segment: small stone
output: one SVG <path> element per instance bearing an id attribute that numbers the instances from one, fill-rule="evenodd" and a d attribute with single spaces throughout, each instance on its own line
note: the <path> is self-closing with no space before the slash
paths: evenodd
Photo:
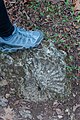
<path id="1" fill-rule="evenodd" d="M 5 97 L 8 98 L 10 97 L 10 94 L 6 94 Z"/>
<path id="2" fill-rule="evenodd" d="M 73 97 L 75 97 L 76 96 L 73 92 Z"/>
<path id="3" fill-rule="evenodd" d="M 69 109 L 66 109 L 65 112 L 69 112 Z"/>
<path id="4" fill-rule="evenodd" d="M 70 115 L 70 111 L 68 107 L 65 111 L 66 113 L 67 111 L 68 115 Z"/>
<path id="5" fill-rule="evenodd" d="M 56 99 L 53 104 L 54 106 L 57 105 L 58 105 L 58 101 Z"/>

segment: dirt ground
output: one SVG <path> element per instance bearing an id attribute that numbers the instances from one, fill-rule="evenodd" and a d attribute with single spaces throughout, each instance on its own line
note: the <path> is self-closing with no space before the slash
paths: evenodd
<path id="1" fill-rule="evenodd" d="M 67 86 L 71 87 L 70 91 L 71 93 L 67 98 L 63 100 L 59 100 L 58 98 L 54 98 L 54 100 L 49 100 L 44 102 L 40 102 L 34 103 L 36 102 L 26 101 L 22 96 L 18 96 L 17 94 L 10 96 L 8 90 L 7 92 L 5 91 L 10 89 L 9 88 L 5 88 L 4 90 L 4 94 L 5 95 L 0 98 L 0 120 L 80 120 L 80 80 L 79 82 L 80 74 L 80 67 L 79 69 L 80 63 L 80 57 L 79 59 L 80 51 L 80 22 L 78 18 L 73 15 L 71 4 L 67 6 L 66 6 L 64 2 L 59 2 L 53 5 L 51 2 L 37 1 L 27 2 L 24 0 L 17 0 L 15 3 L 15 0 L 9 0 L 9 2 L 5 0 L 6 5 L 11 21 L 19 26 L 21 26 L 28 30 L 36 29 L 40 29 L 44 32 L 46 41 L 47 40 L 53 40 L 55 45 L 58 49 L 64 50 L 67 54 L 67 56 L 65 60 L 67 64 L 67 69 L 66 67 L 67 73 L 66 77 L 68 81 L 69 81 Z M 16 58 L 17 54 L 14 53 Z"/>

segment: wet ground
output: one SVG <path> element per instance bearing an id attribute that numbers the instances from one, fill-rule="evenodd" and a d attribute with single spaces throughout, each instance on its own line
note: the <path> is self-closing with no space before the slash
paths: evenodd
<path id="1" fill-rule="evenodd" d="M 67 54 L 66 60 L 65 60 L 67 64 L 67 81 L 68 81 L 67 85 L 69 90 L 71 94 L 65 98 L 63 99 L 59 99 L 57 95 L 53 100 L 46 100 L 42 102 L 40 102 L 26 101 L 26 99 L 18 93 L 18 85 L 19 87 L 17 80 L 21 82 L 21 76 L 25 73 L 21 70 L 20 66 L 17 71 L 14 69 L 14 71 L 11 71 L 13 76 L 10 76 L 10 74 L 8 71 L 15 67 L 16 69 L 16 66 L 10 66 L 12 64 L 13 60 L 9 58 L 9 61 L 6 61 L 5 57 L 4 61 L 0 61 L 1 64 L 5 63 L 5 68 L 3 66 L 2 70 L 3 72 L 2 76 L 0 73 L 0 120 L 80 120 L 80 84 L 79 77 L 80 79 L 79 65 L 80 67 L 79 57 L 80 45 L 79 47 L 80 41 L 80 23 L 76 22 L 75 18 L 72 14 L 71 6 L 66 7 L 64 3 L 59 3 L 55 5 L 50 4 L 52 3 L 36 2 L 38 3 L 33 2 L 28 4 L 23 5 L 25 4 L 21 1 L 15 2 L 13 0 L 8 3 L 6 3 L 9 14 L 12 21 L 17 23 L 17 25 L 23 26 L 27 29 L 31 29 L 38 28 L 42 30 L 45 34 L 46 36 L 45 40 L 53 40 L 58 50 L 59 49 L 64 50 Z M 20 52 L 10 54 L 10 56 L 13 56 L 14 60 L 18 66 L 18 61 L 15 61 L 22 56 L 22 51 L 18 51 Z M 13 84 L 11 77 L 13 77 L 13 78 L 15 82 Z M 9 67 L 6 66 L 8 62 L 9 64 Z M 7 75 L 9 79 L 7 81 Z M 20 78 L 18 77 L 20 74 Z M 24 51 L 23 51 L 23 52 L 27 53 Z M 25 62 L 26 61 L 22 62 L 25 63 Z M 5 70 L 6 67 L 6 71 Z"/>

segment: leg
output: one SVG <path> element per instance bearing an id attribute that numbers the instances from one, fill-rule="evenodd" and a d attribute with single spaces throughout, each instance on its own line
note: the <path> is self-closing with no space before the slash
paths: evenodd
<path id="1" fill-rule="evenodd" d="M 6 37 L 10 35 L 11 35 L 14 30 L 14 28 L 10 21 L 5 7 L 4 2 L 3 0 L 0 0 L 0 37 L 2 37 L 6 36 Z"/>
<path id="2" fill-rule="evenodd" d="M 19 49 L 30 48 L 36 47 L 40 44 L 43 39 L 43 34 L 40 30 L 32 31 L 26 31 L 25 29 L 12 25 L 7 14 L 7 13 L 3 0 L 0 0 L 0 51 L 7 52 L 13 52 Z"/>

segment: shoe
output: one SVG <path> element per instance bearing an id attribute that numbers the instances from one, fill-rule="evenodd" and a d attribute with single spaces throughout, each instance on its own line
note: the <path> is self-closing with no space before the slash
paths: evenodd
<path id="1" fill-rule="evenodd" d="M 24 49 L 36 47 L 40 44 L 44 37 L 42 36 L 44 36 L 42 32 L 39 30 L 33 31 L 29 30 L 31 31 L 27 31 L 23 28 L 18 27 L 14 25 L 14 30 L 12 34 L 13 35 L 11 35 L 8 37 L 0 37 L 0 50 L 3 52 L 13 52 L 20 49 L 23 49 L 26 48 Z"/>

